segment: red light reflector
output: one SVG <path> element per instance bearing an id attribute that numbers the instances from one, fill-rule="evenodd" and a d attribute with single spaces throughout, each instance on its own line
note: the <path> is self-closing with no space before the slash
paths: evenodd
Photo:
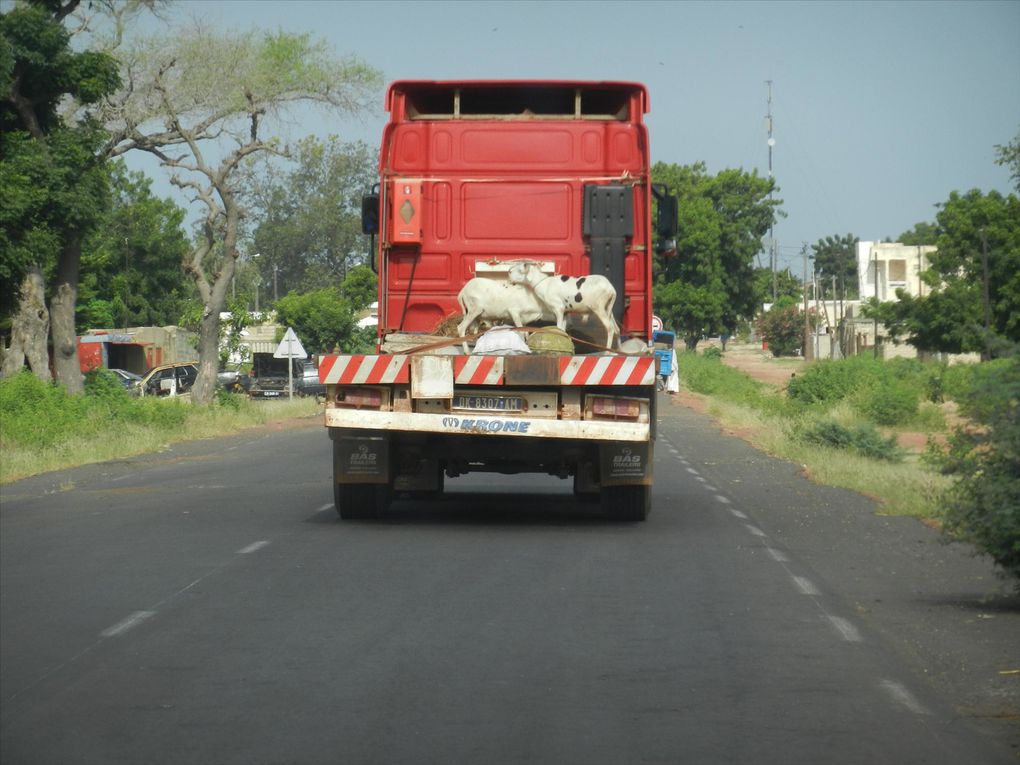
<path id="1" fill-rule="evenodd" d="M 637 419 L 640 414 L 640 404 L 637 400 L 606 397 L 594 397 L 591 399 L 592 405 L 592 413 L 596 416 L 621 418 L 626 419 Z"/>
<path id="2" fill-rule="evenodd" d="M 337 401 L 338 405 L 362 408 L 381 408 L 382 402 L 382 390 L 374 388 L 345 388 L 340 391 Z"/>

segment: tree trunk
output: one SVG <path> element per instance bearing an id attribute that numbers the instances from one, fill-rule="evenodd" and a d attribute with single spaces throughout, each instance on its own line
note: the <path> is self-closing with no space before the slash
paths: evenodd
<path id="1" fill-rule="evenodd" d="M 697 345 L 700 339 L 700 335 L 689 335 L 685 337 L 685 347 L 687 351 L 692 352 L 696 351 Z"/>
<path id="2" fill-rule="evenodd" d="M 205 306 L 199 329 L 198 351 L 199 355 L 199 373 L 192 390 L 192 401 L 197 404 L 208 405 L 213 401 L 217 380 L 218 365 L 219 315 L 219 310 L 210 310 L 210 306 Z"/>
<path id="3" fill-rule="evenodd" d="M 47 341 L 49 334 L 50 315 L 45 302 L 45 284 L 41 270 L 38 266 L 33 266 L 23 280 L 19 296 L 19 308 L 12 321 L 12 331 L 10 348 L 5 353 L 0 376 L 7 378 L 17 374 L 24 367 L 26 360 L 33 373 L 42 381 L 52 380 L 47 349 Z"/>
<path id="4" fill-rule="evenodd" d="M 207 405 L 212 402 L 216 391 L 219 362 L 219 347 L 220 313 L 225 307 L 227 290 L 234 272 L 235 258 L 227 256 L 216 279 L 208 293 L 209 299 L 203 310 L 203 315 L 199 330 L 199 374 L 192 391 L 192 399 L 195 404 Z"/>
<path id="5" fill-rule="evenodd" d="M 54 369 L 57 380 L 63 384 L 68 393 L 73 395 L 83 393 L 84 385 L 79 361 L 75 319 L 75 315 L 81 251 L 81 235 L 76 232 L 70 232 L 61 252 L 58 264 L 55 290 L 50 302 L 51 331 L 54 359 Z"/>

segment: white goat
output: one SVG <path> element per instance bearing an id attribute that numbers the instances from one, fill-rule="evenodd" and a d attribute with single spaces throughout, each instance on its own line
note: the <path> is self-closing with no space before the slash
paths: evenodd
<path id="1" fill-rule="evenodd" d="M 616 298 L 616 291 L 611 282 L 600 274 L 576 277 L 564 275 L 554 276 L 543 274 L 538 263 L 534 261 L 516 261 L 509 270 L 509 281 L 513 284 L 529 285 L 535 296 L 554 315 L 558 329 L 566 330 L 566 313 L 591 313 L 603 324 L 607 334 L 607 347 L 614 348 L 620 337 L 620 330 L 613 315 L 613 308 Z"/>
<path id="2" fill-rule="evenodd" d="M 458 296 L 458 301 L 464 317 L 458 326 L 458 334 L 463 337 L 467 329 L 477 320 L 484 319 L 491 321 L 509 319 L 517 327 L 551 316 L 543 304 L 530 289 L 524 285 L 498 281 L 490 278 L 476 277 L 468 281 L 461 290 Z M 465 340 L 463 352 L 468 353 L 467 344 Z"/>

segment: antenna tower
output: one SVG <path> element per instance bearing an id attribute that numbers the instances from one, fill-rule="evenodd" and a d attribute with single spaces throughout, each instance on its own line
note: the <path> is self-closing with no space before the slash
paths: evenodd
<path id="1" fill-rule="evenodd" d="M 775 145 L 775 140 L 773 136 L 773 130 L 774 126 L 772 110 L 772 80 L 767 80 L 767 112 L 766 119 L 768 136 L 767 140 L 768 152 L 768 170 L 770 182 L 773 178 L 773 149 Z M 777 246 L 774 234 L 774 220 L 770 223 L 769 246 L 769 259 L 772 281 L 772 298 L 774 304 L 777 299 L 777 263 L 778 257 Z M 770 188 L 769 197 L 770 204 L 773 199 L 773 193 Z"/>

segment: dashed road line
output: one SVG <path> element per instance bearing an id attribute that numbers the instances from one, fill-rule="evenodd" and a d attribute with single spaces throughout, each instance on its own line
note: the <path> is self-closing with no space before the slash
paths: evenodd
<path id="1" fill-rule="evenodd" d="M 847 620 L 840 617 L 825 613 L 827 620 L 831 623 L 847 642 L 861 642 L 862 639 L 857 629 Z"/>
<path id="2" fill-rule="evenodd" d="M 723 504 L 731 504 L 730 500 L 726 497 L 720 494 L 713 495 L 717 501 Z"/>
<path id="3" fill-rule="evenodd" d="M 238 555 L 249 554 L 258 551 L 269 544 L 268 540 L 261 540 L 253 543 L 242 549 L 237 551 Z"/>
<path id="4" fill-rule="evenodd" d="M 747 520 L 748 516 L 744 513 L 736 508 L 730 507 L 729 510 L 730 514 L 740 519 Z"/>
<path id="5" fill-rule="evenodd" d="M 927 715 L 931 713 L 901 684 L 897 682 L 889 680 L 882 680 L 880 686 L 895 702 L 903 706 L 912 712 L 919 715 Z"/>
<path id="6" fill-rule="evenodd" d="M 820 595 L 820 592 L 814 584 L 807 578 L 796 576 L 791 576 L 794 582 L 800 592 L 805 595 L 814 596 Z"/>
<path id="7" fill-rule="evenodd" d="M 768 554 L 777 562 L 781 563 L 785 563 L 789 562 L 789 558 L 784 553 L 780 551 L 770 547 L 766 547 Z"/>
<path id="8" fill-rule="evenodd" d="M 125 633 L 155 615 L 155 611 L 136 611 L 126 618 L 114 625 L 99 633 L 103 637 L 111 637 L 118 636 Z"/>
<path id="9" fill-rule="evenodd" d="M 764 531 L 757 527 L 750 524 L 745 524 L 746 529 L 754 536 L 762 537 L 766 537 L 767 535 Z"/>

